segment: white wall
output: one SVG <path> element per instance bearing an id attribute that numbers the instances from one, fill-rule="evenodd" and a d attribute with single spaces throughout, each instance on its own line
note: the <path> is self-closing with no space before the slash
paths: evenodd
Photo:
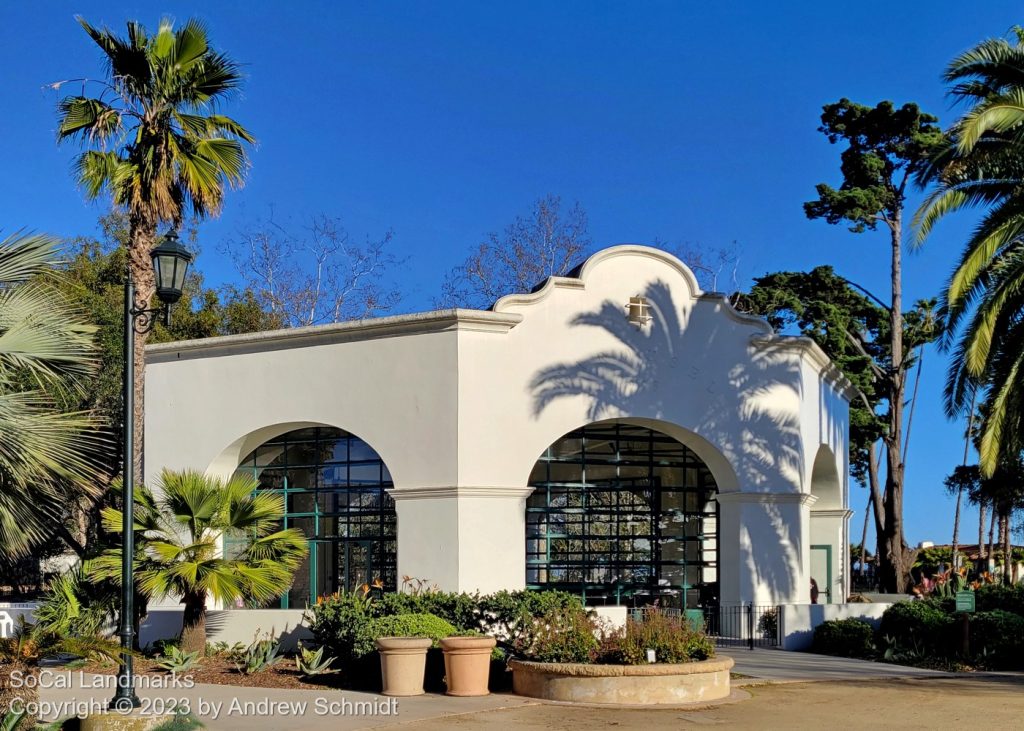
<path id="1" fill-rule="evenodd" d="M 736 313 L 722 297 L 701 293 L 691 272 L 671 255 L 641 246 L 608 248 L 590 258 L 577 278 L 553 278 L 536 293 L 506 297 L 489 312 L 460 310 L 381 319 L 316 328 L 152 346 L 147 351 L 146 472 L 152 477 L 160 467 L 192 467 L 227 476 L 245 453 L 272 436 L 312 423 L 339 427 L 360 436 L 378 451 L 392 473 L 398 521 L 398 574 L 421 578 L 450 590 L 516 589 L 525 586 L 524 506 L 529 473 L 543 450 L 567 432 L 597 420 L 617 418 L 660 430 L 689 446 L 709 465 L 721 492 L 756 496 L 722 503 L 720 577 L 723 601 L 805 601 L 812 464 L 821 444 L 829 444 L 837 465 L 846 466 L 847 385 L 811 341 L 773 336 L 765 322 Z M 639 293 L 650 302 L 652 321 L 640 327 L 626 322 L 625 303 Z"/>
<path id="2" fill-rule="evenodd" d="M 806 651 L 810 649 L 815 627 L 826 621 L 845 619 L 861 619 L 877 629 L 881 616 L 892 604 L 884 603 L 856 603 L 854 604 L 793 604 L 781 606 L 780 629 L 783 650 Z"/>
<path id="3" fill-rule="evenodd" d="M 18 603 L 0 602 L 0 639 L 12 637 L 22 617 L 30 623 L 33 619 L 33 613 L 37 604 L 33 602 L 27 603 Z"/>
<path id="4" fill-rule="evenodd" d="M 256 639 L 264 639 L 271 634 L 281 642 L 282 650 L 290 652 L 295 650 L 300 640 L 307 646 L 312 646 L 312 634 L 304 620 L 305 610 L 259 610 L 234 609 L 209 611 L 207 618 L 207 641 L 212 644 L 222 642 L 232 646 L 239 642 L 246 646 Z M 150 611 L 143 622 L 139 632 L 140 646 L 148 647 L 158 640 L 176 639 L 181 633 L 183 611 L 168 609 Z M 587 607 L 611 628 L 625 626 L 628 608 L 615 606 Z"/>
<path id="5" fill-rule="evenodd" d="M 284 651 L 293 651 L 299 641 L 311 641 L 312 635 L 303 622 L 304 610 L 257 610 L 233 609 L 229 610 L 215 610 L 208 612 L 206 623 L 208 643 L 224 642 L 232 646 L 237 643 L 248 645 L 256 639 L 265 639 L 271 634 L 280 642 Z M 181 635 L 183 610 L 164 609 L 149 611 L 139 630 L 140 646 L 146 647 L 158 640 L 173 639 Z"/>

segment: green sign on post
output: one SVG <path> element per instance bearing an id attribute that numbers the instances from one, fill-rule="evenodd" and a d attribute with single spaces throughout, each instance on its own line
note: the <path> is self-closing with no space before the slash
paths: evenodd
<path id="1" fill-rule="evenodd" d="M 955 597 L 955 606 L 957 612 L 966 612 L 971 613 L 975 612 L 975 596 L 974 591 L 966 590 L 956 592 Z"/>

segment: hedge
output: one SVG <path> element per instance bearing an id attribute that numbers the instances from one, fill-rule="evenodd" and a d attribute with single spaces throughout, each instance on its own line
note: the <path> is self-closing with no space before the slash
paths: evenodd
<path id="1" fill-rule="evenodd" d="M 816 653 L 837 656 L 859 658 L 870 657 L 874 651 L 874 631 L 870 625 L 861 620 L 850 618 L 851 619 L 833 620 L 824 622 L 815 629 L 811 650 Z"/>
<path id="2" fill-rule="evenodd" d="M 886 610 L 881 619 L 878 634 L 883 641 L 894 640 L 899 647 L 906 649 L 920 649 L 928 654 L 946 657 L 955 643 L 953 628 L 955 621 L 954 617 L 943 610 L 939 603 L 931 600 L 897 602 Z"/>

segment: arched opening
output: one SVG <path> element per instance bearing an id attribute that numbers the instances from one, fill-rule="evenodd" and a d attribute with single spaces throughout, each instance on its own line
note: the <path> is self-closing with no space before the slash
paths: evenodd
<path id="1" fill-rule="evenodd" d="M 810 492 L 817 498 L 810 509 L 810 563 L 808 569 L 810 575 L 812 603 L 826 604 L 845 601 L 849 550 L 847 521 L 848 515 L 844 505 L 843 492 L 834 452 L 826 445 L 820 445 L 812 467 Z"/>
<path id="2" fill-rule="evenodd" d="M 718 546 L 717 485 L 709 469 L 695 452 L 677 440 L 648 426 L 614 421 L 592 424 L 564 435 L 543 453 L 531 473 L 529 484 L 535 489 L 526 507 L 526 552 L 528 588 L 559 589 L 581 594 L 587 603 L 641 605 L 657 602 L 663 606 L 690 609 L 716 604 L 718 597 Z"/>
<path id="3" fill-rule="evenodd" d="M 297 570 L 292 588 L 273 607 L 302 608 L 314 603 L 317 597 L 339 591 L 348 591 L 379 578 L 389 590 L 396 587 L 396 515 L 393 500 L 385 491 L 393 486 L 390 472 L 378 453 L 359 437 L 338 428 L 315 426 L 289 431 L 263 442 L 243 458 L 237 468 L 238 472 L 254 475 L 259 482 L 259 489 L 272 491 L 282 496 L 286 505 L 285 527 L 298 527 L 309 539 L 309 554 L 304 565 Z"/>
<path id="4" fill-rule="evenodd" d="M 834 453 L 827 445 L 821 445 L 815 457 L 812 469 L 810 492 L 818 498 L 814 505 L 814 509 L 835 509 L 843 507 L 842 492 Z"/>

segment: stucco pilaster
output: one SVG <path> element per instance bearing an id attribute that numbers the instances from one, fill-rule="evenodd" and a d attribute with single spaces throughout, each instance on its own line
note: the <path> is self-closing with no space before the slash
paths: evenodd
<path id="1" fill-rule="evenodd" d="M 808 531 L 810 508 L 816 500 L 815 496 L 803 493 L 727 492 L 718 495 L 720 532 L 719 543 L 720 602 L 725 605 L 738 603 L 773 604 L 809 601 L 809 580 L 805 573 L 809 558 Z"/>
<path id="2" fill-rule="evenodd" d="M 525 588 L 525 502 L 534 489 L 530 487 L 453 486 L 392 489 L 388 491 L 395 501 L 398 524 L 397 568 L 399 576 L 411 576 L 448 591 L 478 591 L 487 593 L 504 589 L 512 590 Z"/>

